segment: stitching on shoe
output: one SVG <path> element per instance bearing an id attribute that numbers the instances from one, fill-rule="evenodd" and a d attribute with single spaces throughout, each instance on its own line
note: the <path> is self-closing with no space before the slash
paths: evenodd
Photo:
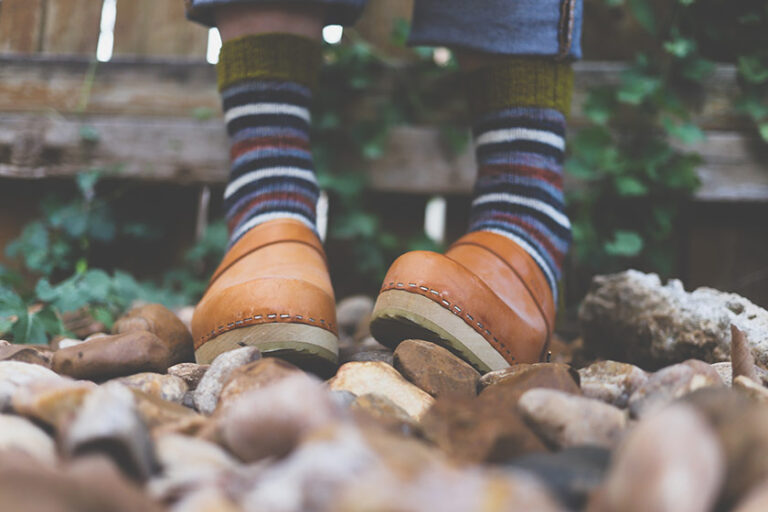
<path id="1" fill-rule="evenodd" d="M 450 302 L 442 298 L 442 292 L 425 286 L 418 286 L 414 283 L 408 283 L 408 286 L 424 292 L 423 294 L 415 290 L 415 292 L 443 305 L 447 310 L 460 317 L 471 327 L 482 336 L 500 353 L 505 353 L 513 360 L 515 359 L 508 348 L 502 345 L 499 341 L 486 326 L 479 322 L 475 321 L 474 317 L 468 312 L 463 311 L 463 309 L 454 303 L 452 310 Z M 395 283 L 391 282 L 387 285 L 381 288 L 381 292 L 387 291 L 393 289 L 402 288 L 406 285 L 401 282 Z M 432 299 L 429 294 L 433 295 L 438 298 Z"/>
<path id="2" fill-rule="evenodd" d="M 251 324 L 268 323 L 280 323 L 281 320 L 286 320 L 291 319 L 292 315 L 283 313 L 270 313 L 265 315 L 257 315 L 239 319 L 229 323 L 220 325 L 212 330 L 208 333 L 200 336 L 200 346 L 208 341 L 215 336 L 236 328 L 245 327 Z M 307 319 L 314 324 L 318 322 L 328 329 L 334 329 L 333 323 L 322 319 L 317 320 L 311 317 Z M 303 314 L 293 316 L 297 320 L 304 320 Z M 261 319 L 268 320 L 273 320 L 270 322 L 264 321 L 260 322 Z M 302 321 L 305 325 L 309 325 Z"/>

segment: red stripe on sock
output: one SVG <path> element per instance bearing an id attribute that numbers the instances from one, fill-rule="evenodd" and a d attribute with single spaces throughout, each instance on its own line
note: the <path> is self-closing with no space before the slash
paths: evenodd
<path id="1" fill-rule="evenodd" d="M 297 149 L 308 151 L 312 150 L 308 141 L 298 137 L 281 136 L 279 137 L 268 137 L 248 138 L 233 144 L 230 150 L 230 157 L 233 161 L 248 151 L 262 149 L 276 148 Z"/>
<path id="2" fill-rule="evenodd" d="M 276 193 L 262 194 L 243 205 L 237 214 L 228 221 L 228 228 L 231 233 L 241 221 L 253 208 L 266 201 L 270 201 L 281 200 L 287 202 L 300 203 L 306 206 L 311 210 L 315 208 L 314 203 L 304 194 L 292 192 L 286 192 L 282 193 Z M 274 210 L 279 212 L 279 207 Z"/>
<path id="3" fill-rule="evenodd" d="M 540 243 L 551 256 L 556 265 L 561 269 L 566 255 L 554 247 L 548 238 L 542 234 L 533 226 L 516 216 L 506 213 L 497 212 L 490 216 L 491 219 L 518 226 L 522 228 Z"/>
<path id="4" fill-rule="evenodd" d="M 507 174 L 538 179 L 545 181 L 558 188 L 562 188 L 563 184 L 563 178 L 561 174 L 546 169 L 516 164 L 488 164 L 479 166 L 478 177 L 487 177 Z"/>

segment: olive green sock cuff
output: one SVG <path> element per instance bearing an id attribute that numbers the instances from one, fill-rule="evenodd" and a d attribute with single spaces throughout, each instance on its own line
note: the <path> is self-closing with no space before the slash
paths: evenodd
<path id="1" fill-rule="evenodd" d="M 493 111 L 515 106 L 549 108 L 557 110 L 567 116 L 569 114 L 573 85 L 573 72 L 570 63 L 544 59 L 511 57 L 507 60 L 468 72 L 465 77 L 468 100 L 474 115 L 480 115 Z"/>
<path id="2" fill-rule="evenodd" d="M 217 65 L 218 87 L 220 91 L 239 82 L 257 79 L 292 81 L 313 88 L 316 84 L 322 62 L 321 46 L 319 42 L 302 36 L 280 33 L 268 33 L 245 36 L 225 42 L 222 46 L 219 61 Z"/>

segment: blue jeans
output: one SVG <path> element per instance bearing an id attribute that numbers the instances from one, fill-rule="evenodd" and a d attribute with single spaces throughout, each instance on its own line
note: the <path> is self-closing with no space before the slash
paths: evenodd
<path id="1" fill-rule="evenodd" d="M 444 46 L 454 48 L 463 48 L 498 54 L 513 55 L 533 55 L 577 59 L 581 57 L 581 22 L 583 14 L 582 0 L 415 0 L 413 20 L 409 40 L 410 45 Z M 186 0 L 190 19 L 213 26 L 212 8 L 224 4 L 271 3 L 288 2 L 319 3 L 328 5 L 327 24 L 352 25 L 361 13 L 367 0 Z"/>

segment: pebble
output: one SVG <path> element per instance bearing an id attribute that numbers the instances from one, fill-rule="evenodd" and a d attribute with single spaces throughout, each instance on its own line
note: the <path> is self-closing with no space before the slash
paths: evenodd
<path id="1" fill-rule="evenodd" d="M 733 510 L 733 512 L 765 512 L 768 508 L 768 480 L 751 491 Z"/>
<path id="2" fill-rule="evenodd" d="M 18 387 L 37 379 L 59 379 L 58 375 L 49 369 L 39 365 L 15 361 L 0 361 L 0 411 L 6 410 L 10 407 L 12 398 Z"/>
<path id="3" fill-rule="evenodd" d="M 387 398 L 380 395 L 368 394 L 355 398 L 350 407 L 351 412 L 359 417 L 361 416 L 385 428 L 408 435 L 418 431 L 418 426 L 410 416 L 399 406 Z"/>
<path id="4" fill-rule="evenodd" d="M 185 495 L 170 507 L 170 512 L 239 512 L 243 510 L 220 489 L 212 486 L 207 486 L 189 493 Z"/>
<path id="5" fill-rule="evenodd" d="M 136 389 L 132 389 L 137 409 L 145 426 L 154 433 L 160 430 L 165 431 L 194 434 L 206 423 L 206 417 L 196 412 L 195 410 L 176 403 L 164 400 L 155 395 L 152 395 Z"/>
<path id="6" fill-rule="evenodd" d="M 702 512 L 712 510 L 725 475 L 724 452 L 714 432 L 701 415 L 688 405 L 678 404 L 657 412 L 639 423 L 619 449 L 603 487 L 596 494 L 589 510 L 596 512 L 642 512 L 651 511 Z"/>
<path id="7" fill-rule="evenodd" d="M 130 388 L 139 390 L 164 400 L 177 403 L 181 403 L 188 388 L 184 380 L 177 376 L 148 372 L 144 372 L 117 379 L 117 381 Z"/>
<path id="8" fill-rule="evenodd" d="M 290 453 L 304 435 L 339 418 L 340 411 L 328 392 L 319 380 L 306 374 L 296 372 L 261 388 L 255 388 L 239 396 L 231 405 L 218 412 L 216 418 L 216 432 L 220 443 L 242 460 L 248 462 L 260 460 L 267 457 L 282 457 Z"/>
<path id="9" fill-rule="evenodd" d="M 579 370 L 582 391 L 586 397 L 598 399 L 620 408 L 627 407 L 630 396 L 648 380 L 648 373 L 634 365 L 613 361 L 599 361 Z"/>
<path id="10" fill-rule="evenodd" d="M 28 345 L 16 344 L 8 344 L 0 346 L 0 361 L 15 361 L 40 365 L 48 368 L 51 364 L 51 360 L 52 352 L 46 347 L 45 349 L 38 347 Z"/>
<path id="11" fill-rule="evenodd" d="M 210 366 L 208 364 L 186 363 L 180 363 L 168 368 L 167 373 L 183 379 L 187 385 L 190 391 L 194 391 Z"/>
<path id="12" fill-rule="evenodd" d="M 731 387 L 733 382 L 732 373 L 732 367 L 731 362 L 719 362 L 711 365 L 711 366 L 718 374 L 726 387 Z"/>
<path id="13" fill-rule="evenodd" d="M 468 364 L 441 346 L 423 340 L 405 340 L 399 344 L 394 353 L 394 367 L 408 380 L 434 397 L 454 395 L 472 397 L 476 396 L 480 374 Z"/>
<path id="14" fill-rule="evenodd" d="M 595 399 L 587 398 L 555 390 L 541 388 L 529 390 L 521 396 L 518 406 L 528 424 L 546 441 L 552 446 L 559 449 L 581 445 L 591 445 L 611 448 L 618 442 L 627 424 L 627 414 L 618 408 Z"/>
<path id="15" fill-rule="evenodd" d="M 49 466 L 53 466 L 56 462 L 56 449 L 53 441 L 43 430 L 24 418 L 12 415 L 0 414 L 0 452 L 22 452 L 32 457 L 36 460 Z"/>
<path id="16" fill-rule="evenodd" d="M 194 348 L 191 333 L 181 320 L 170 310 L 161 304 L 147 304 L 133 309 L 116 321 L 112 329 L 113 334 L 119 334 L 146 331 L 153 333 L 167 346 L 170 352 L 169 366 L 184 362 L 194 362 Z"/>
<path id="17" fill-rule="evenodd" d="M 629 407 L 631 414 L 635 417 L 641 417 L 645 414 L 655 411 L 677 399 L 700 388 L 707 387 L 720 387 L 724 385 L 717 372 L 709 364 L 696 360 L 689 360 L 682 363 L 676 364 L 662 369 L 652 374 L 645 383 L 638 388 L 629 399 Z"/>
<path id="18" fill-rule="evenodd" d="M 19 414 L 52 427 L 57 431 L 61 431 L 71 422 L 86 396 L 98 387 L 91 381 L 77 381 L 64 378 L 56 377 L 38 379 L 18 388 L 12 399 L 13 410 Z"/>
<path id="19" fill-rule="evenodd" d="M 174 364 L 169 347 L 153 333 L 146 331 L 135 331 L 122 334 L 99 337 L 81 345 L 60 349 L 53 354 L 52 369 L 58 373 L 75 378 L 101 381 L 142 372 L 155 372 L 164 373 L 170 365 Z"/>
<path id="20" fill-rule="evenodd" d="M 140 481 L 146 480 L 155 469 L 155 462 L 153 446 L 149 433 L 137 410 L 133 394 L 130 389 L 117 382 L 109 382 L 99 387 L 88 394 L 75 418 L 63 436 L 63 446 L 66 453 L 72 456 L 94 453 L 103 453 L 113 458 L 127 476 Z"/>
<path id="21" fill-rule="evenodd" d="M 347 390 L 358 396 L 369 394 L 378 394 L 387 398 L 407 412 L 417 423 L 434 403 L 434 399 L 428 394 L 406 380 L 390 365 L 380 362 L 349 362 L 340 367 L 335 377 L 328 382 L 331 390 Z"/>
<path id="22" fill-rule="evenodd" d="M 733 383 L 733 389 L 744 394 L 753 400 L 763 403 L 768 403 L 768 390 L 764 386 L 745 376 L 737 376 Z"/>
<path id="23" fill-rule="evenodd" d="M 284 360 L 272 357 L 268 357 L 245 364 L 234 369 L 223 385 L 218 400 L 217 411 L 235 402 L 238 397 L 251 390 L 266 387 L 289 376 L 301 372 L 296 366 Z"/>
<path id="24" fill-rule="evenodd" d="M 205 414 L 212 414 L 216 408 L 221 391 L 224 384 L 233 370 L 238 367 L 261 358 L 261 354 L 257 348 L 248 346 L 222 353 L 216 357 L 200 381 L 195 391 L 194 399 L 197 410 Z"/>
<path id="25" fill-rule="evenodd" d="M 481 392 L 479 396 L 499 395 L 492 399 L 502 407 L 515 407 L 520 396 L 530 389 L 539 388 L 555 389 L 569 393 L 580 395 L 579 376 L 570 366 L 558 363 L 537 363 L 513 370 L 514 365 L 507 374 L 496 379 L 492 384 L 488 384 Z"/>

